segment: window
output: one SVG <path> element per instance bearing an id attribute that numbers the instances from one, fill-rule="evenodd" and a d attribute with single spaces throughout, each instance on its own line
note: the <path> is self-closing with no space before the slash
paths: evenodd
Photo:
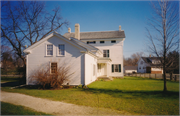
<path id="1" fill-rule="evenodd" d="M 112 64 L 112 72 L 121 72 L 121 64 Z"/>
<path id="2" fill-rule="evenodd" d="M 101 72 L 101 64 L 96 65 L 98 66 L 98 72 Z"/>
<path id="3" fill-rule="evenodd" d="M 58 55 L 63 56 L 65 55 L 65 45 L 61 44 L 62 45 L 58 45 Z"/>
<path id="4" fill-rule="evenodd" d="M 93 76 L 95 76 L 95 65 L 93 63 Z"/>
<path id="5" fill-rule="evenodd" d="M 104 43 L 104 41 L 100 41 L 100 43 Z"/>
<path id="6" fill-rule="evenodd" d="M 138 68 L 141 69 L 141 67 Z"/>
<path id="7" fill-rule="evenodd" d="M 53 45 L 49 44 L 47 46 L 47 55 L 52 56 L 53 54 Z"/>
<path id="8" fill-rule="evenodd" d="M 95 44 L 97 42 L 95 41 L 87 41 L 87 44 Z"/>
<path id="9" fill-rule="evenodd" d="M 141 61 L 141 64 L 143 64 L 143 61 Z"/>
<path id="10" fill-rule="evenodd" d="M 109 50 L 103 50 L 103 57 L 109 57 Z"/>
<path id="11" fill-rule="evenodd" d="M 51 73 L 56 73 L 57 71 L 57 63 L 51 63 Z"/>
<path id="12" fill-rule="evenodd" d="M 142 68 L 145 69 L 145 67 Z"/>
<path id="13" fill-rule="evenodd" d="M 116 40 L 111 40 L 111 43 L 116 43 Z"/>

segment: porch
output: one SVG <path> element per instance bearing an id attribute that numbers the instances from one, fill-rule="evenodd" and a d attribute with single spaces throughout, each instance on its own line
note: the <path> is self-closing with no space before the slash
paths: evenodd
<path id="1" fill-rule="evenodd" d="M 110 58 L 106 58 L 102 57 L 104 58 L 98 58 L 97 65 L 97 80 L 101 79 L 106 80 L 113 80 L 113 79 L 109 77 L 109 72 L 110 74 L 109 70 L 110 72 L 110 63 L 111 59 Z"/>

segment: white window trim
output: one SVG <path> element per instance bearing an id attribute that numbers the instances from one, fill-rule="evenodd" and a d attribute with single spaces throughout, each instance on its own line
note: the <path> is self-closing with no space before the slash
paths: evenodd
<path id="1" fill-rule="evenodd" d="M 106 58 L 110 58 L 110 50 L 108 49 L 104 49 L 103 52 L 103 57 Z M 104 50 L 106 50 L 106 57 L 104 57 Z M 107 50 L 109 50 L 109 57 L 107 57 Z"/>
<path id="2" fill-rule="evenodd" d="M 122 73 L 120 72 L 119 71 L 119 64 L 114 64 L 114 72 L 112 73 Z M 118 65 L 118 72 L 115 72 L 115 65 Z"/>
<path id="3" fill-rule="evenodd" d="M 46 48 L 45 46 L 46 56 L 48 56 L 52 57 L 54 55 L 52 54 L 53 55 L 48 55 L 47 52 L 47 45 L 52 45 L 52 48 L 53 48 L 53 44 L 45 44 Z M 53 53 L 53 49 L 52 49 L 52 53 Z"/>
<path id="4" fill-rule="evenodd" d="M 65 44 L 58 44 L 57 48 L 56 49 L 56 55 L 60 57 L 64 57 L 66 53 L 65 50 L 66 52 L 65 48 Z M 64 55 L 59 55 L 59 45 L 64 45 Z"/>
<path id="5" fill-rule="evenodd" d="M 58 69 L 58 63 L 56 62 L 49 62 L 50 64 L 49 65 L 50 67 L 49 71 L 50 69 L 50 74 L 54 74 L 52 73 L 51 72 L 51 63 L 57 63 L 57 71 Z"/>

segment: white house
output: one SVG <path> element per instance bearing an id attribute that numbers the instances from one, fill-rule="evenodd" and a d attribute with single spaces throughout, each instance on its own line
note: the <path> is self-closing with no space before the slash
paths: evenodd
<path id="1" fill-rule="evenodd" d="M 124 72 L 127 73 L 137 73 L 137 66 L 125 66 L 124 68 Z"/>
<path id="2" fill-rule="evenodd" d="M 147 73 L 158 74 L 162 74 L 163 72 L 163 70 L 160 59 L 157 57 L 141 57 L 137 63 L 138 65 L 138 73 Z"/>
<path id="3" fill-rule="evenodd" d="M 83 84 L 87 85 L 96 80 L 99 76 L 114 77 L 123 77 L 123 43 L 125 39 L 125 35 L 120 26 L 118 31 L 111 31 L 89 32 L 80 32 L 80 28 L 79 24 L 75 24 L 75 33 L 72 33 L 70 28 L 68 28 L 68 33 L 65 33 L 63 36 L 55 32 L 52 33 L 46 37 L 37 42 L 23 51 L 26 53 L 26 80 L 27 80 L 26 84 L 31 84 L 29 82 L 29 78 L 33 73 L 33 72 L 41 67 L 43 67 L 48 64 L 50 67 L 51 74 L 58 66 L 65 65 L 70 66 L 70 70 L 73 74 L 68 83 L 71 85 L 76 85 Z"/>

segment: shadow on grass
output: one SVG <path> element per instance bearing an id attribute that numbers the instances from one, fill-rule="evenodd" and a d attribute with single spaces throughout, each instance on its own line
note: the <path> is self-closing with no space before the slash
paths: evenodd
<path id="1" fill-rule="evenodd" d="M 14 87 L 22 84 L 18 81 L 13 81 L 15 82 L 9 82 L 1 83 L 1 87 Z"/>
<path id="2" fill-rule="evenodd" d="M 111 95 L 113 97 L 118 97 L 116 98 L 121 97 L 131 99 L 131 98 L 134 99 L 136 97 L 147 98 L 151 98 L 151 97 L 159 99 L 165 98 L 172 99 L 178 99 L 179 97 L 179 92 L 171 91 L 164 92 L 162 91 L 142 91 L 144 90 L 140 91 L 124 91 L 116 89 L 115 90 L 109 89 L 100 89 L 91 88 L 87 89 L 81 89 L 82 91 L 87 92 L 98 94 L 102 94 L 100 93 Z"/>

